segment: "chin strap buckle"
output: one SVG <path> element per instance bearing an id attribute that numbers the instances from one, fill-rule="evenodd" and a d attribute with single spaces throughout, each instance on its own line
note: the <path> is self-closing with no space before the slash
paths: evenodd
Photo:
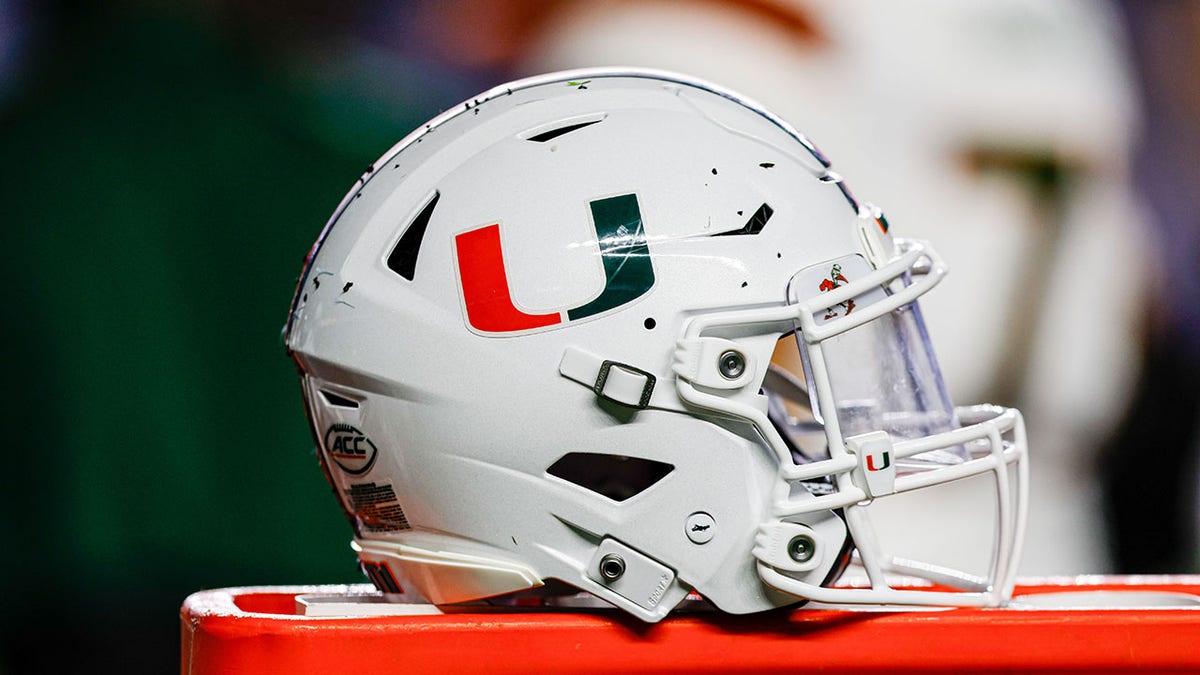
<path id="1" fill-rule="evenodd" d="M 591 388 L 597 397 L 639 410 L 649 408 L 657 380 L 653 374 L 637 367 L 616 361 L 603 359 L 580 349 L 568 346 L 564 351 L 559 370 L 562 375 Z"/>
<path id="2" fill-rule="evenodd" d="M 629 365 L 605 359 L 600 367 L 593 390 L 598 397 L 643 410 L 648 407 L 656 381 L 655 375 Z"/>

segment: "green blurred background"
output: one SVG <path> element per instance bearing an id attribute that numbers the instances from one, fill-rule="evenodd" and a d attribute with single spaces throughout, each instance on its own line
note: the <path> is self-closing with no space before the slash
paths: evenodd
<path id="1" fill-rule="evenodd" d="M 0 673 L 95 671 L 170 672 L 178 665 L 178 607 L 188 593 L 203 588 L 239 585 L 362 582 L 348 544 L 350 532 L 318 468 L 291 362 L 285 357 L 280 333 L 302 260 L 332 209 L 368 164 L 412 127 L 476 90 L 472 77 L 398 62 L 377 71 L 350 63 L 344 40 L 356 14 L 328 3 L 264 3 L 252 9 L 202 2 L 160 7 L 152 3 L 26 3 L 6 8 L 29 40 L 16 81 L 6 80 L 0 140 L 4 273 L 15 308 L 4 321 L 7 360 L 2 409 L 13 442 L 3 475 L 7 503 L 0 557 Z"/>

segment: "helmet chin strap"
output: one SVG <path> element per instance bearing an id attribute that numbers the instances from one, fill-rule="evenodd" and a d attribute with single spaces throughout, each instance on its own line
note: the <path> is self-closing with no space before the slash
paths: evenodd
<path id="1" fill-rule="evenodd" d="M 659 386 L 655 375 L 633 365 L 601 357 L 574 346 L 569 346 L 564 349 L 559 366 L 559 374 L 591 389 L 597 397 L 639 410 L 649 407 L 680 410 L 681 406 L 673 400 L 669 389 Z"/>

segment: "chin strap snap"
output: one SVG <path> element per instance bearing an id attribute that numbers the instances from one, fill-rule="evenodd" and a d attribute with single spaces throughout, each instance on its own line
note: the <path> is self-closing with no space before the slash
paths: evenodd
<path id="1" fill-rule="evenodd" d="M 632 365 L 599 357 L 576 347 L 567 347 L 560 362 L 559 370 L 561 375 L 589 387 L 600 398 L 640 410 L 650 407 L 679 408 L 678 403 L 672 405 L 662 392 L 656 389 L 657 379 L 654 374 Z"/>

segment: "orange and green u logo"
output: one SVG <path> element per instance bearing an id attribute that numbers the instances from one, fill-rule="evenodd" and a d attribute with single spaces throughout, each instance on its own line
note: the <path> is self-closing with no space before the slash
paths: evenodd
<path id="1" fill-rule="evenodd" d="M 653 286 L 655 278 L 636 194 L 626 194 L 589 202 L 605 275 L 605 287 L 599 296 L 577 307 L 561 312 L 534 314 L 524 312 L 513 305 L 501 247 L 500 224 L 493 224 L 458 234 L 455 238 L 459 273 L 468 321 L 473 328 L 482 332 L 503 333 L 529 330 L 590 317 L 631 302 L 644 294 Z"/>
<path id="2" fill-rule="evenodd" d="M 889 452 L 886 451 L 882 453 L 882 464 L 879 466 L 875 466 L 877 457 L 877 455 L 869 454 L 866 457 L 866 466 L 868 471 L 881 471 L 888 468 L 891 464 Z"/>

